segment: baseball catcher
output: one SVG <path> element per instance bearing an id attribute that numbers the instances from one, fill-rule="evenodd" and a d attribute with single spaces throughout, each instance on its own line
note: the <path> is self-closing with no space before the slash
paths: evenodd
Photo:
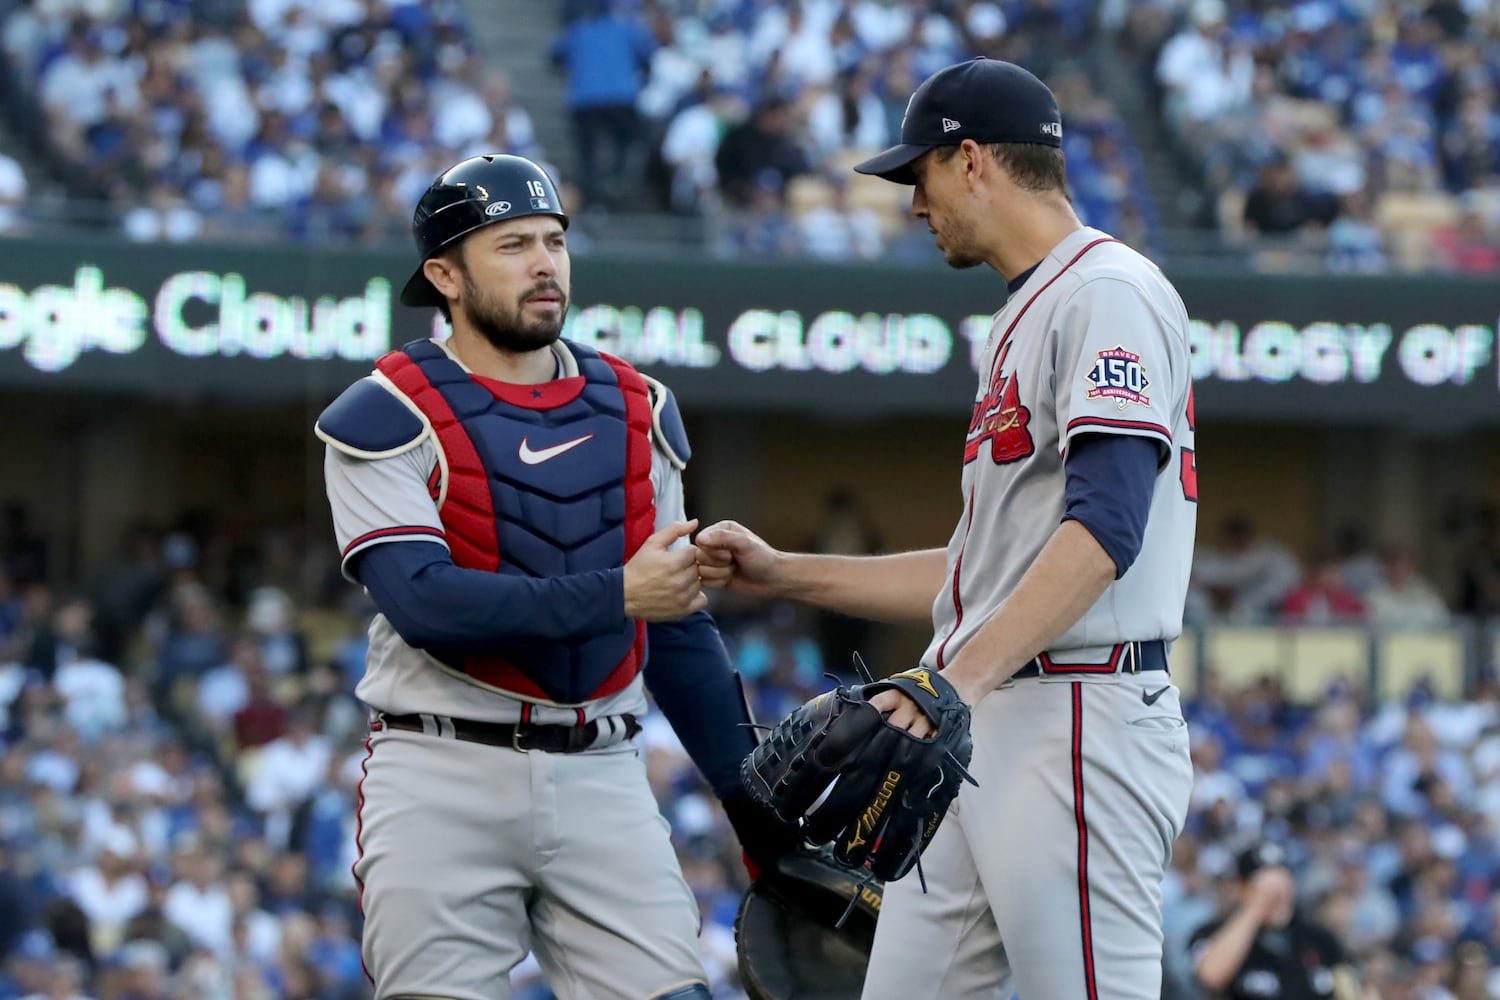
<path id="1" fill-rule="evenodd" d="M 789 823 L 801 823 L 804 838 L 812 844 L 832 844 L 832 858 L 849 869 L 864 869 L 881 881 L 898 880 L 916 865 L 957 794 L 961 779 L 977 785 L 967 771 L 972 755 L 969 708 L 938 671 L 918 667 L 874 682 L 855 659 L 867 683 L 852 687 L 842 685 L 802 705 L 768 733 L 741 764 L 741 775 L 750 797 Z M 914 701 L 933 728 L 924 738 L 892 725 L 869 700 L 882 691 L 897 689 Z"/>

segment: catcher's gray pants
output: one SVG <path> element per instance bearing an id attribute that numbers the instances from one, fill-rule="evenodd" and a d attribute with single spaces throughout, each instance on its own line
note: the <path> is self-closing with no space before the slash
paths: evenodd
<path id="1" fill-rule="evenodd" d="M 662 817 L 632 743 L 576 754 L 526 753 L 438 736 L 388 729 L 372 735 L 360 790 L 357 878 L 366 919 L 361 950 L 378 998 L 414 996 L 478 1000 L 508 1000 L 508 973 L 531 949 L 560 1000 L 642 1000 L 708 981 L 697 948 L 700 909 L 680 870 Z"/>
<path id="2" fill-rule="evenodd" d="M 965 786 L 922 858 L 929 892 L 923 895 L 915 870 L 887 887 L 862 996 L 864 1000 L 1008 1000 L 1014 991 L 1023 1000 L 1159 1000 L 1162 962 L 1161 885 L 1174 842 L 1185 821 L 1192 784 L 1188 737 L 1177 690 L 1162 671 L 1142 674 L 1028 679 L 1009 682 L 980 701 L 972 716 L 974 754 L 971 769 L 980 787 Z"/>

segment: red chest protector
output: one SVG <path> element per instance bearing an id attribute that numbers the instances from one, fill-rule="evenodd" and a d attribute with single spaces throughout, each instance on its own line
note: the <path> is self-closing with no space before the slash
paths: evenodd
<path id="1" fill-rule="evenodd" d="M 421 340 L 380 358 L 376 367 L 417 407 L 434 429 L 445 488 L 439 512 L 455 564 L 466 569 L 546 577 L 622 567 L 653 531 L 656 514 L 652 481 L 651 398 L 645 380 L 625 361 L 568 341 L 581 374 L 536 386 L 517 386 L 469 375 L 436 344 Z M 645 622 L 626 620 L 618 632 L 564 642 L 518 644 L 481 653 L 439 655 L 441 663 L 473 682 L 525 700 L 575 706 L 626 688 L 640 670 L 645 652 Z"/>

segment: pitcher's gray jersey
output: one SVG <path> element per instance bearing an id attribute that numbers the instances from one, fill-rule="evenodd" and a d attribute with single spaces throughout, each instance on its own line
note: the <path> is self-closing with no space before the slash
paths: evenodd
<path id="1" fill-rule="evenodd" d="M 1153 263 L 1101 231 L 1083 228 L 1061 242 L 995 316 L 980 364 L 980 382 L 966 442 L 962 483 L 965 510 L 949 543 L 946 585 L 933 604 L 934 636 L 922 662 L 941 669 L 1013 591 L 1064 516 L 1064 463 L 1069 441 L 1079 434 L 1102 433 L 1144 436 L 1159 442 L 1163 469 L 1156 482 L 1141 550 L 1133 564 L 1051 648 L 1055 651 L 1095 650 L 1137 640 L 1174 640 L 1180 633 L 1196 525 L 1196 480 L 1187 313 L 1179 295 Z"/>
<path id="2" fill-rule="evenodd" d="M 445 468 L 435 437 L 430 431 L 397 455 L 353 455 L 326 436 L 325 479 L 336 535 L 347 576 L 351 558 L 370 546 L 394 541 L 421 540 L 447 545 L 439 512 L 446 493 Z M 373 709 L 394 715 L 426 714 L 489 722 L 514 723 L 521 718 L 522 702 L 463 677 L 423 651 L 406 644 L 383 615 L 376 614 L 369 631 L 370 648 L 364 673 L 355 695 Z M 651 478 L 655 493 L 657 530 L 685 518 L 681 474 L 658 446 L 652 450 Z M 642 714 L 646 704 L 640 675 L 616 694 L 583 705 L 584 721 L 627 713 Z M 576 725 L 579 721 L 577 710 L 532 703 L 530 723 Z M 578 375 L 577 363 L 561 341 L 553 346 L 564 378 Z M 691 544 L 683 538 L 674 547 Z"/>

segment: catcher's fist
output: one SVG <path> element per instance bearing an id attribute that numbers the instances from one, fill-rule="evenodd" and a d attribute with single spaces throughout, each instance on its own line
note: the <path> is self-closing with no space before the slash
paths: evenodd
<path id="1" fill-rule="evenodd" d="M 736 522 L 725 520 L 699 531 L 695 539 L 699 577 L 704 587 L 725 588 L 751 594 L 763 595 L 771 592 L 777 580 L 782 554 L 748 529 Z"/>
<path id="2" fill-rule="evenodd" d="M 624 611 L 627 616 L 653 622 L 678 620 L 705 607 L 708 600 L 701 590 L 694 548 L 690 545 L 672 548 L 677 539 L 690 535 L 697 521 L 675 522 L 650 536 L 624 566 Z"/>

